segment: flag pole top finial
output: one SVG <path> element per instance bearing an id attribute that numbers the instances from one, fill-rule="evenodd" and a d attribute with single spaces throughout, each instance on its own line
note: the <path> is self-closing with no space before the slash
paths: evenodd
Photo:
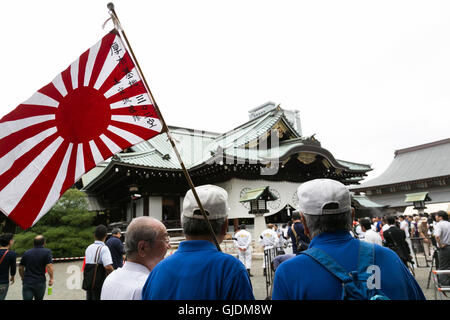
<path id="1" fill-rule="evenodd" d="M 111 2 L 110 1 L 107 5 L 107 8 L 112 11 L 114 10 L 114 4 Z"/>

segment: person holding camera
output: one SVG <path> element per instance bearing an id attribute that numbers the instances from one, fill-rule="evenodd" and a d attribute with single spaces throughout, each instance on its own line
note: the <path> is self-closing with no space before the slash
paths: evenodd
<path id="1" fill-rule="evenodd" d="M 442 210 L 436 213 L 436 219 L 437 222 L 434 228 L 434 234 L 439 252 L 438 251 L 439 261 L 439 270 L 450 270 L 450 223 L 448 220 L 448 213 Z M 439 275 L 439 280 L 442 286 L 450 286 L 450 275 Z"/>

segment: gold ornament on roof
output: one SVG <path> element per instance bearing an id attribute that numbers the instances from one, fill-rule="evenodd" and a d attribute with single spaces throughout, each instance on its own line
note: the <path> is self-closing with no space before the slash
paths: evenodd
<path id="1" fill-rule="evenodd" d="M 297 159 L 301 162 L 306 165 L 313 163 L 316 159 L 316 155 L 311 153 L 302 152 L 298 155 Z"/>

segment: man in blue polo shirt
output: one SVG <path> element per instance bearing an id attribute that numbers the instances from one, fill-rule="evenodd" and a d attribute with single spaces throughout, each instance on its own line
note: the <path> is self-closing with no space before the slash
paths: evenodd
<path id="1" fill-rule="evenodd" d="M 173 254 L 159 263 L 151 272 L 144 286 L 142 294 L 143 300 L 253 300 L 254 296 L 248 273 L 244 265 L 237 259 L 231 255 L 219 252 L 214 244 L 206 222 L 190 189 L 184 199 L 181 220 L 186 240 L 180 243 L 178 250 Z M 223 242 L 228 226 L 228 194 L 224 189 L 211 185 L 195 187 L 219 243 Z"/>
<path id="2" fill-rule="evenodd" d="M 349 192 L 345 186 L 339 182 L 328 179 L 317 179 L 301 184 L 297 191 L 299 199 L 299 209 L 306 236 L 312 239 L 308 249 L 314 248 L 319 249 L 340 265 L 348 273 L 357 270 L 360 240 L 353 238 L 350 234 L 354 213 L 351 203 Z M 276 300 L 338 300 L 342 298 L 343 283 L 322 265 L 306 254 L 302 254 L 282 263 L 276 271 L 272 298 Z M 389 249 L 378 245 L 374 245 L 374 276 L 379 278 L 374 282 L 387 298 L 395 300 L 424 300 L 425 298 L 417 282 L 399 258 L 396 253 Z"/>
<path id="3" fill-rule="evenodd" d="M 111 233 L 111 237 L 107 240 L 105 244 L 109 248 L 111 255 L 113 263 L 113 266 L 114 270 L 115 270 L 122 267 L 123 265 L 123 254 L 125 253 L 123 244 L 121 240 L 120 241 L 121 235 L 121 230 L 118 228 L 114 228 Z"/>

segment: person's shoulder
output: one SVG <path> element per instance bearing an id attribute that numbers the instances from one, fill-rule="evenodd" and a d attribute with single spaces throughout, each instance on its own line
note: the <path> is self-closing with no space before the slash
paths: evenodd
<path id="1" fill-rule="evenodd" d="M 222 252 L 217 251 L 214 256 L 214 259 L 219 260 L 223 263 L 229 266 L 232 266 L 237 267 L 242 266 L 245 270 L 245 268 L 241 261 L 240 261 L 230 254 Z"/>
<path id="2" fill-rule="evenodd" d="M 110 248 L 106 245 L 104 245 L 103 247 L 102 245 L 101 251 L 102 253 L 107 252 L 111 253 L 110 252 Z"/>
<path id="3" fill-rule="evenodd" d="M 122 241 L 117 237 L 112 237 L 110 238 L 115 238 L 111 240 L 114 241 L 116 243 L 122 243 Z"/>
<path id="4" fill-rule="evenodd" d="M 25 257 L 31 254 L 32 254 L 34 248 L 32 248 L 27 250 L 23 253 L 22 257 Z"/>
<path id="5" fill-rule="evenodd" d="M 91 244 L 87 246 L 86 250 L 91 249 L 96 246 L 97 246 L 96 243 L 91 243 Z"/>
<path id="6" fill-rule="evenodd" d="M 7 254 L 8 255 L 13 257 L 17 257 L 17 253 L 13 250 L 9 250 Z"/>

